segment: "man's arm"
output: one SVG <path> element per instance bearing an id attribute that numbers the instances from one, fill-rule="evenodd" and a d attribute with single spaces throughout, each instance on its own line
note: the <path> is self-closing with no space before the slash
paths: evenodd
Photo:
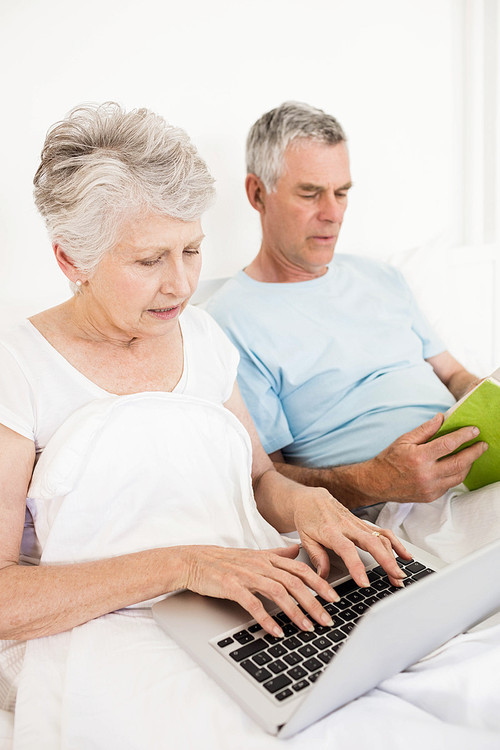
<path id="1" fill-rule="evenodd" d="M 466 392 L 480 382 L 480 378 L 474 375 L 465 369 L 447 350 L 426 360 L 433 367 L 434 371 L 439 378 L 457 400 L 461 398 Z"/>
<path id="2" fill-rule="evenodd" d="M 329 468 L 306 468 L 285 463 L 281 452 L 275 452 L 271 456 L 277 470 L 289 478 L 306 485 L 324 487 L 348 508 L 353 509 L 385 501 L 408 502 L 429 502 L 438 498 L 448 489 L 462 482 L 468 473 L 471 465 L 487 448 L 487 443 L 478 442 L 454 455 L 449 455 L 463 444 L 477 436 L 478 432 L 476 427 L 466 427 L 427 443 L 443 423 L 443 414 L 438 414 L 432 419 L 400 437 L 374 458 L 361 463 Z"/>

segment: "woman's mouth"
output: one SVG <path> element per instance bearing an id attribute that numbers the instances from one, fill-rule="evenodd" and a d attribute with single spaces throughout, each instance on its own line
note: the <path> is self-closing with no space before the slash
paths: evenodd
<path id="1" fill-rule="evenodd" d="M 162 320 L 166 320 L 175 318 L 180 313 L 181 309 L 181 305 L 180 304 L 173 307 L 156 308 L 148 309 L 147 312 L 153 316 Z"/>

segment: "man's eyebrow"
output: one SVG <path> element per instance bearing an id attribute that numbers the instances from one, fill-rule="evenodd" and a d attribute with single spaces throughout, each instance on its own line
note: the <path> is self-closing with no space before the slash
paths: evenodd
<path id="1" fill-rule="evenodd" d="M 324 186 L 318 185 L 311 183 L 301 183 L 297 185 L 297 190 L 302 190 L 306 192 L 311 192 L 323 190 L 326 188 Z M 336 192 L 341 191 L 346 191 L 353 187 L 353 182 L 349 182 L 337 188 L 336 187 Z"/>

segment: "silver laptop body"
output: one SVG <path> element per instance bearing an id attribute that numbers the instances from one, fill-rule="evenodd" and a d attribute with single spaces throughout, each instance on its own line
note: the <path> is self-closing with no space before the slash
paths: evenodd
<path id="1" fill-rule="evenodd" d="M 406 547 L 415 559 L 437 572 L 377 602 L 365 612 L 341 647 L 308 690 L 280 704 L 248 675 L 237 667 L 216 645 L 227 632 L 247 626 L 252 622 L 247 612 L 234 602 L 206 597 L 187 591 L 175 593 L 153 606 L 153 614 L 160 626 L 204 668 L 247 713 L 269 733 L 285 738 L 293 735 L 334 710 L 365 693 L 387 678 L 403 670 L 454 636 L 480 622 L 500 606 L 500 577 L 493 575 L 500 563 L 500 541 L 484 547 L 456 563 L 448 565 L 422 550 L 406 543 Z M 333 569 L 329 579 L 334 585 L 350 579 L 340 561 Z M 359 552 L 368 570 L 378 565 L 369 554 Z M 278 609 L 268 601 L 270 612 Z M 308 560 L 302 549 L 300 559 Z"/>

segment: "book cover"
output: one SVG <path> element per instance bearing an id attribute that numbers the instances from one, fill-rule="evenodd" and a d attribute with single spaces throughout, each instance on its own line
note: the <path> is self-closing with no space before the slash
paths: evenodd
<path id="1" fill-rule="evenodd" d="M 492 376 L 484 380 L 455 404 L 445 415 L 445 420 L 433 439 L 449 433 L 465 426 L 477 426 L 480 431 L 479 436 L 461 446 L 459 451 L 478 441 L 486 441 L 489 446 L 488 450 L 474 462 L 464 482 L 468 489 L 472 490 L 500 480 L 500 382 Z"/>

